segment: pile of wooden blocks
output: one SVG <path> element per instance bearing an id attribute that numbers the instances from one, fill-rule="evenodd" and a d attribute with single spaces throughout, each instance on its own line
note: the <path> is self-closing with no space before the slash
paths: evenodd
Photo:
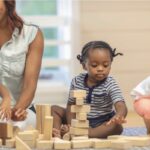
<path id="1" fill-rule="evenodd" d="M 110 136 L 106 139 L 90 138 L 88 136 L 89 122 L 87 119 L 87 114 L 90 110 L 90 106 L 84 104 L 84 100 L 86 96 L 86 92 L 82 90 L 74 90 L 76 91 L 72 91 L 72 97 L 75 98 L 75 105 L 72 105 L 71 109 L 71 113 L 72 112 L 76 114 L 76 119 L 72 119 L 71 124 L 70 130 L 69 134 L 71 135 L 71 140 L 65 140 L 58 138 L 53 138 L 52 136 L 53 122 L 53 118 L 51 115 L 50 105 L 44 104 L 36 105 L 36 109 L 37 125 L 36 129 L 32 127 L 28 127 L 25 131 L 21 131 L 17 128 L 16 127 L 12 127 L 12 125 L 7 123 L 0 123 L 0 147 L 1 147 L 3 143 L 3 147 L 12 148 L 16 148 L 16 150 L 28 150 L 35 149 L 39 150 L 54 149 L 60 150 L 67 149 L 92 149 L 90 148 L 99 149 L 107 149 L 107 148 L 111 150 L 127 150 L 131 149 L 135 147 L 150 147 L 150 135 L 138 137 L 136 136 L 129 137 L 131 136 L 126 136 L 116 135 Z"/>
<path id="2" fill-rule="evenodd" d="M 71 112 L 76 114 L 76 119 L 72 119 L 71 124 L 70 131 L 72 143 L 72 148 L 82 148 L 82 145 L 85 148 L 90 146 L 88 146 L 89 144 L 88 137 L 89 121 L 87 119 L 87 113 L 90 112 L 90 105 L 84 104 L 84 103 L 86 96 L 86 91 L 84 90 L 75 90 L 71 92 L 71 97 L 75 99 L 75 105 L 72 105 L 71 108 Z"/>

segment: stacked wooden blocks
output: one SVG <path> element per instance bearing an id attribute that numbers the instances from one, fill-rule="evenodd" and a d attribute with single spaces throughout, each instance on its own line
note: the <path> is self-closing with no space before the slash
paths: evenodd
<path id="1" fill-rule="evenodd" d="M 70 131 L 72 143 L 72 148 L 86 148 L 90 147 L 88 137 L 89 121 L 87 119 L 87 113 L 90 112 L 90 106 L 84 104 L 84 101 L 86 97 L 86 91 L 84 90 L 75 90 L 71 92 L 71 97 L 75 98 L 75 105 L 72 105 L 71 108 L 71 112 L 76 114 L 76 119 L 72 119 L 71 124 Z"/>

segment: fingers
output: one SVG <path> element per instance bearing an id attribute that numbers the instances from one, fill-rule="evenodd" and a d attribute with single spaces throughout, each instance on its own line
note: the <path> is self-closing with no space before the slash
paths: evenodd
<path id="1" fill-rule="evenodd" d="M 23 109 L 19 108 L 20 109 L 13 109 L 12 112 L 13 112 L 12 115 L 12 120 L 17 121 L 22 121 L 26 119 L 27 115 L 27 111 Z"/>
<path id="2" fill-rule="evenodd" d="M 107 122 L 106 121 L 106 125 L 109 125 L 114 123 L 121 124 L 126 123 L 126 121 L 123 116 L 115 116 Z"/>
<path id="3" fill-rule="evenodd" d="M 4 109 L 1 109 L 0 112 L 0 119 L 3 120 L 5 119 L 8 120 L 11 118 L 11 110 L 7 109 L 9 110 L 5 109 L 7 110 Z"/>
<path id="4" fill-rule="evenodd" d="M 57 137 L 61 138 L 60 132 L 61 131 L 55 128 L 52 129 L 53 137 Z"/>

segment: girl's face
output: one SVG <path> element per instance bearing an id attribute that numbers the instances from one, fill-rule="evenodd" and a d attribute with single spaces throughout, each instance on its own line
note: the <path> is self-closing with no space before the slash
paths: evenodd
<path id="1" fill-rule="evenodd" d="M 89 51 L 87 60 L 86 61 L 84 66 L 83 66 L 86 71 L 87 69 L 88 75 L 88 81 L 93 84 L 97 84 L 100 81 L 106 78 L 108 75 L 110 71 L 111 67 L 111 61 L 110 52 L 106 49 L 100 48 L 102 49 L 97 48 L 95 49 L 93 49 Z"/>
<path id="2" fill-rule="evenodd" d="M 6 9 L 5 4 L 3 0 L 0 0 L 0 23 L 6 18 L 7 14 L 6 11 L 7 13 Z"/>

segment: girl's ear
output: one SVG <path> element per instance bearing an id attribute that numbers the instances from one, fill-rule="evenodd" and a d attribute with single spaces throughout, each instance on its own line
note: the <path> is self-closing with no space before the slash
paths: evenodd
<path id="1" fill-rule="evenodd" d="M 82 66 L 84 70 L 87 70 L 85 63 L 83 63 Z"/>

